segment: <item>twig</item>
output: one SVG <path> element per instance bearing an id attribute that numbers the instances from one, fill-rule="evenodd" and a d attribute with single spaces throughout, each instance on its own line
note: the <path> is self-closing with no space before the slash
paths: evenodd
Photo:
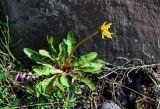
<path id="1" fill-rule="evenodd" d="M 155 101 L 158 102 L 156 100 L 149 97 L 136 91 L 135 90 L 128 87 L 124 85 L 120 85 L 123 87 L 130 90 L 135 93 L 142 96 L 147 98 L 148 99 L 153 100 L 151 101 Z M 107 81 L 107 82 L 113 84 L 108 78 Z M 114 84 L 118 84 L 116 81 Z"/>
<path id="2" fill-rule="evenodd" d="M 130 67 L 126 68 L 122 66 L 113 71 L 110 72 L 105 75 L 104 75 L 100 77 L 97 78 L 102 79 L 108 76 L 118 70 L 125 70 L 129 69 L 127 70 L 131 69 L 129 72 L 129 73 L 134 70 L 142 68 L 150 67 L 159 66 L 160 64 L 152 64 L 148 65 L 145 65 L 133 67 Z M 122 69 L 119 69 L 120 68 Z"/>
<path id="3" fill-rule="evenodd" d="M 101 77 L 97 77 L 100 79 L 104 78 L 108 76 L 113 73 L 115 73 L 115 71 L 113 71 Z"/>
<path id="4" fill-rule="evenodd" d="M 130 60 L 124 57 L 117 57 L 117 59 L 122 59 L 127 61 L 128 62 Z"/>
<path id="5" fill-rule="evenodd" d="M 145 52 L 144 47 L 144 43 L 143 46 L 142 52 L 147 56 L 153 59 L 154 59 L 154 56 L 150 54 Z"/>

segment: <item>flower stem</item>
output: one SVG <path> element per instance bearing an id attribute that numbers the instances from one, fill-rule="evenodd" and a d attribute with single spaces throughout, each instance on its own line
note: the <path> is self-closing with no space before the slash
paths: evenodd
<path id="1" fill-rule="evenodd" d="M 84 39 L 79 42 L 72 50 L 66 61 L 66 74 L 68 74 L 69 68 L 68 70 L 70 62 L 70 61 L 73 55 L 73 54 L 78 47 L 91 38 L 99 33 L 99 31 L 97 31 L 88 36 Z"/>

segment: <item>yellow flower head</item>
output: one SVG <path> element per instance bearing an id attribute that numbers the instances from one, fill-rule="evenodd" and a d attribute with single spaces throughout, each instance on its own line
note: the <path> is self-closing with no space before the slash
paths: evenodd
<path id="1" fill-rule="evenodd" d="M 109 32 L 108 28 L 109 29 L 111 27 L 112 23 L 106 24 L 106 22 L 104 22 L 100 28 L 100 30 L 102 34 L 102 38 L 105 39 L 104 36 L 106 36 L 108 38 L 112 38 L 112 36 L 110 36 L 114 33 Z"/>

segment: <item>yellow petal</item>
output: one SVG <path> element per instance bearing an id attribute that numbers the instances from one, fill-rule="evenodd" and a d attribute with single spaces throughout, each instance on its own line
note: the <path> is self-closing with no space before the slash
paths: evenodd
<path id="1" fill-rule="evenodd" d="M 110 23 L 105 26 L 105 27 L 107 30 L 111 27 L 112 23 Z"/>
<path id="2" fill-rule="evenodd" d="M 105 26 L 105 30 L 107 30 L 107 32 L 110 27 L 111 27 L 112 23 L 110 23 Z"/>
<path id="3" fill-rule="evenodd" d="M 106 22 L 104 22 L 101 27 L 101 30 L 104 30 L 105 28 Z"/>
<path id="4" fill-rule="evenodd" d="M 106 22 L 106 21 L 101 25 L 104 26 L 105 26 Z"/>
<path id="5" fill-rule="evenodd" d="M 106 22 L 101 26 L 101 30 L 107 30 L 111 27 L 112 23 L 110 23 L 106 25 L 103 25 L 107 23 Z"/>
<path id="6" fill-rule="evenodd" d="M 109 38 L 113 38 L 111 37 L 111 33 L 109 31 L 105 31 L 103 32 L 104 36 L 105 36 Z"/>
<path id="7" fill-rule="evenodd" d="M 102 33 L 102 39 L 106 39 L 104 37 L 104 33 Z"/>
<path id="8" fill-rule="evenodd" d="M 114 34 L 109 32 L 109 28 L 111 27 L 112 23 L 105 24 L 107 23 L 105 21 L 100 28 L 102 34 L 102 38 L 105 39 L 104 37 L 106 36 L 108 38 L 112 38 L 112 36 L 110 35 Z"/>

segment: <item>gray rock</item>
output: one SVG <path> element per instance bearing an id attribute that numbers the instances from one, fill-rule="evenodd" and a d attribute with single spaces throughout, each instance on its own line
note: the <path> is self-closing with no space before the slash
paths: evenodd
<path id="1" fill-rule="evenodd" d="M 101 109 L 121 109 L 117 104 L 112 101 L 107 101 L 103 103 L 101 107 Z"/>
<path id="2" fill-rule="evenodd" d="M 3 16 L 8 15 L 10 19 L 11 27 L 11 31 L 13 43 L 19 42 L 14 48 L 18 55 L 22 56 L 24 55 L 22 50 L 24 47 L 35 48 L 33 49 L 47 48 L 46 39 L 47 34 L 53 34 L 55 41 L 56 47 L 58 44 L 66 34 L 67 32 L 71 30 L 75 32 L 78 41 L 82 39 L 93 32 L 106 20 L 113 23 L 111 31 L 115 33 L 112 40 L 102 40 L 99 34 L 79 48 L 77 53 L 84 53 L 90 51 L 96 51 L 99 53 L 99 57 L 105 58 L 108 61 L 114 63 L 119 63 L 124 61 L 118 60 L 117 61 L 117 57 L 135 58 L 139 58 L 148 63 L 156 63 L 160 62 L 160 0 L 0 0 L 0 12 Z"/>

